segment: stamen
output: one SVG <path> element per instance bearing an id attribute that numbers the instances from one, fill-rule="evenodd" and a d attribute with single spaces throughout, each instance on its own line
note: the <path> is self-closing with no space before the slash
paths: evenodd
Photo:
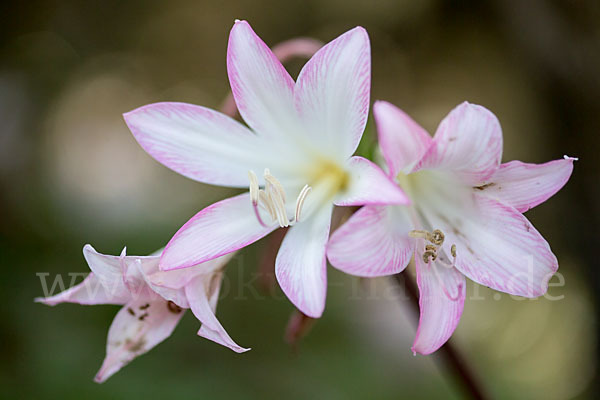
<path id="1" fill-rule="evenodd" d="M 437 246 L 441 246 L 444 242 L 445 236 L 441 230 L 437 229 L 432 232 L 431 236 L 432 237 L 428 239 L 429 241 Z"/>
<path id="2" fill-rule="evenodd" d="M 281 227 L 287 227 L 294 224 L 300 220 L 300 217 L 306 198 L 312 189 L 309 185 L 305 185 L 300 192 L 296 200 L 296 204 L 294 217 L 291 221 L 287 216 L 286 203 L 286 194 L 283 186 L 274 176 L 270 174 L 270 170 L 267 167 L 264 171 L 265 189 L 260 189 L 257 176 L 253 171 L 248 171 L 250 196 L 255 214 L 259 222 L 263 226 L 267 226 L 262 219 L 259 210 L 259 206 L 265 210 L 270 216 L 272 221 L 276 221 Z"/>
<path id="3" fill-rule="evenodd" d="M 305 200 L 308 195 L 312 189 L 309 185 L 305 185 L 298 196 L 296 203 L 295 214 L 294 222 L 299 222 L 300 218 L 300 214 Z"/>
<path id="4" fill-rule="evenodd" d="M 255 206 L 258 204 L 259 198 L 259 186 L 257 177 L 255 173 L 251 170 L 249 172 L 248 170 L 248 175 L 250 183 L 249 188 L 250 197 L 253 205 Z"/>

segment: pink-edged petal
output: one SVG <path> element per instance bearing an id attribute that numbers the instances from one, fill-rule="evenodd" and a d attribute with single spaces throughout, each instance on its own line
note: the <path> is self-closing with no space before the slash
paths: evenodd
<path id="1" fill-rule="evenodd" d="M 75 303 L 83 305 L 112 304 L 117 304 L 121 305 L 128 300 L 128 296 L 123 297 L 111 295 L 104 287 L 96 276 L 91 272 L 83 282 L 64 291 L 56 295 L 45 298 L 36 298 L 35 301 L 51 306 L 63 303 Z"/>
<path id="2" fill-rule="evenodd" d="M 173 331 L 183 314 L 182 310 L 169 307 L 165 300 L 151 301 L 140 298 L 125 305 L 117 314 L 109 330 L 107 341 L 107 348 L 105 360 L 95 378 L 95 382 L 103 382 L 136 357 L 145 353 L 171 335 Z"/>
<path id="3" fill-rule="evenodd" d="M 192 282 L 196 277 L 216 272 L 224 268 L 227 262 L 232 258 L 235 253 L 233 252 L 198 265 L 182 269 L 167 271 L 157 271 L 144 276 L 149 287 L 163 298 L 170 301 L 183 308 L 190 308 L 187 297 L 185 293 L 185 286 Z M 143 265 L 146 260 L 142 258 L 137 261 Z M 158 259 L 155 263 L 156 270 L 158 270 Z"/>
<path id="4" fill-rule="evenodd" d="M 260 239 L 275 229 L 278 225 L 274 224 L 265 227 L 257 220 L 248 192 L 240 195 L 217 202 L 199 212 L 183 226 L 179 230 L 170 241 L 163 252 L 160 262 L 160 269 L 169 270 L 194 266 L 242 248 Z M 269 220 L 263 216 L 264 221 Z"/>
<path id="5" fill-rule="evenodd" d="M 489 183 L 474 188 L 482 193 L 495 198 L 506 204 L 515 208 L 520 212 L 524 212 L 544 202 L 560 190 L 566 183 L 572 174 L 574 158 L 566 157 L 562 159 L 556 160 L 541 164 L 529 164 L 518 161 L 513 161 L 503 164 L 499 168 L 489 180 Z"/>
<path id="6" fill-rule="evenodd" d="M 263 170 L 265 153 L 261 151 L 261 141 L 255 134 L 238 122 L 221 113 L 199 106 L 181 103 L 157 103 L 141 107 L 123 115 L 127 125 L 142 148 L 159 162 L 173 170 L 189 178 L 205 183 L 223 186 L 240 187 L 248 187 L 248 170 Z"/>
<path id="7" fill-rule="evenodd" d="M 413 353 L 419 353 L 425 355 L 432 353 L 438 349 L 448 340 L 455 330 L 462 315 L 466 293 L 466 284 L 465 277 L 456 269 L 442 264 L 437 261 L 426 264 L 422 258 L 424 247 L 423 240 L 418 240 L 418 250 L 415 257 L 417 277 L 417 282 L 419 289 L 419 297 L 420 315 L 418 328 L 412 348 Z"/>
<path id="8" fill-rule="evenodd" d="M 544 294 L 547 290 L 549 278 L 558 270 L 558 263 L 548 244 L 541 235 L 519 211 L 492 198 L 474 193 L 472 206 L 464 209 L 461 214 L 453 212 L 448 214 L 443 218 L 437 217 L 432 213 L 428 214 L 433 226 L 442 230 L 447 235 L 444 244 L 447 253 L 452 244 L 456 244 L 456 268 L 468 277 L 478 283 L 509 294 L 527 297 L 536 297 Z"/>
<path id="9" fill-rule="evenodd" d="M 377 128 L 379 144 L 388 167 L 390 176 L 395 177 L 401 170 L 408 174 L 410 168 L 421 158 L 430 145 L 432 140 L 431 136 L 425 130 L 403 111 L 390 103 L 383 101 L 376 101 L 373 107 L 373 112 Z"/>
<path id="10" fill-rule="evenodd" d="M 96 251 L 91 245 L 88 244 L 83 247 L 83 253 L 89 267 L 102 286 L 105 293 L 104 296 L 111 298 L 120 302 L 117 304 L 122 304 L 130 299 L 131 296 L 123 278 L 123 271 L 120 256 L 108 255 L 102 254 Z"/>
<path id="11" fill-rule="evenodd" d="M 322 315 L 325 305 L 327 280 L 326 265 L 326 246 L 329 234 L 332 206 L 328 205 L 322 207 L 307 219 L 290 228 L 283 241 L 277 256 L 275 270 L 277 279 L 282 290 L 294 305 L 302 312 L 311 318 L 318 318 Z"/>
<path id="12" fill-rule="evenodd" d="M 361 138 L 367 121 L 369 106 L 371 66 L 370 46 L 368 34 L 363 28 L 357 27 L 345 33 L 324 46 L 308 61 L 299 74 L 294 93 L 296 106 L 305 124 L 305 133 L 310 136 L 310 140 L 331 151 L 335 151 L 345 158 L 353 154 Z"/>
<path id="13" fill-rule="evenodd" d="M 333 202 L 339 206 L 351 206 L 368 204 L 373 205 L 398 204 L 408 204 L 411 202 L 399 186 L 383 172 L 380 168 L 370 161 L 361 157 L 356 156 L 349 159 L 346 168 L 349 174 L 348 185 L 347 189 Z"/>
<path id="14" fill-rule="evenodd" d="M 266 44 L 259 38 L 246 21 L 236 21 L 230 33 L 227 55 L 227 69 L 232 92 L 239 111 L 245 122 L 260 135 L 272 138 L 280 137 L 283 135 L 290 134 L 289 130 L 296 124 L 296 113 L 293 100 L 294 82 L 292 78 Z"/>
<path id="15" fill-rule="evenodd" d="M 350 274 L 365 277 L 372 277 L 389 275 L 401 272 L 407 265 L 412 255 L 412 242 L 408 235 L 412 225 L 403 207 L 383 206 L 365 206 L 359 210 L 344 224 L 333 233 L 328 243 L 327 255 L 330 262 L 334 267 Z"/>
<path id="16" fill-rule="evenodd" d="M 496 170 L 500 163 L 502 152 L 502 133 L 499 121 L 492 112 L 481 106 L 464 102 L 449 113 L 447 117 L 440 123 L 431 145 L 422 158 L 414 168 L 413 172 L 423 169 L 436 169 L 454 172 L 467 184 L 476 185 L 486 181 Z"/>
<path id="17" fill-rule="evenodd" d="M 203 324 L 197 334 L 226 347 L 237 353 L 242 353 L 251 349 L 239 346 L 228 334 L 215 316 L 216 304 L 222 280 L 222 272 L 198 276 L 185 286 L 185 292 L 192 311 L 195 317 Z"/>

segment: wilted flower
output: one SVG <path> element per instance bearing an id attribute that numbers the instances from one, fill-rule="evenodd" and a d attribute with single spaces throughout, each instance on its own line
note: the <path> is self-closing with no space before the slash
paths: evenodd
<path id="1" fill-rule="evenodd" d="M 203 324 L 197 334 L 225 346 L 238 353 L 249 350 L 236 344 L 226 332 L 215 316 L 215 312 L 223 275 L 223 268 L 234 253 L 212 260 L 198 267 L 166 272 L 158 270 L 159 255 L 142 257 L 125 255 L 125 249 L 120 257 L 97 253 L 89 244 L 84 249 L 84 255 L 92 272 L 85 279 L 82 283 L 52 297 L 35 299 L 50 306 L 66 302 L 86 305 L 107 304 L 123 305 L 113 321 L 108 333 L 106 356 L 101 368 L 94 379 L 98 382 L 103 382 L 136 357 L 145 353 L 168 337 L 172 332 L 184 313 L 184 309 L 190 308 L 195 316 Z"/>
<path id="2" fill-rule="evenodd" d="M 282 244 L 276 260 L 276 276 L 284 292 L 301 311 L 311 317 L 319 317 L 323 312 L 326 293 L 326 248 L 333 205 L 404 204 L 408 201 L 400 188 L 369 160 L 352 156 L 360 140 L 368 117 L 370 85 L 370 47 L 367 32 L 359 27 L 347 32 L 323 47 L 307 62 L 295 82 L 274 55 L 245 21 L 236 21 L 230 35 L 227 56 L 227 68 L 232 91 L 240 113 L 249 128 L 220 113 L 203 107 L 179 103 L 161 103 L 149 105 L 125 114 L 127 124 L 142 147 L 157 160 L 177 172 L 197 181 L 224 186 L 249 188 L 249 192 L 216 203 L 199 212 L 178 231 L 167 246 L 160 261 L 160 267 L 165 270 L 189 267 L 228 253 L 255 242 L 277 228 L 291 226 Z"/>
<path id="3" fill-rule="evenodd" d="M 441 122 L 433 138 L 401 110 L 388 103 L 378 101 L 374 107 L 380 145 L 391 177 L 401 185 L 412 201 L 412 206 L 368 206 L 361 209 L 344 225 L 333 234 L 328 247 L 328 258 L 333 265 L 345 272 L 361 276 L 380 276 L 398 273 L 406 267 L 414 252 L 419 290 L 421 314 L 413 351 L 428 355 L 445 343 L 454 331 L 462 314 L 465 297 L 465 276 L 478 283 L 506 293 L 528 297 L 540 296 L 546 292 L 549 279 L 558 268 L 558 263 L 548 244 L 522 213 L 548 199 L 564 185 L 571 175 L 574 159 L 568 157 L 543 164 L 527 164 L 517 161 L 500 164 L 502 149 L 502 132 L 497 118 L 485 108 L 467 103 L 460 104 Z"/>

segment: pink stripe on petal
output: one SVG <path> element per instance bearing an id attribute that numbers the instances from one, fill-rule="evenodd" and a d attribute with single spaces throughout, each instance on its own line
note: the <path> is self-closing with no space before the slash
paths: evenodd
<path id="1" fill-rule="evenodd" d="M 230 33 L 227 55 L 227 70 L 233 95 L 241 115 L 246 123 L 259 134 L 270 138 L 279 137 L 290 133 L 290 129 L 296 125 L 296 113 L 293 100 L 294 82 L 292 78 L 266 44 L 259 38 L 246 21 L 236 21 Z"/>
<path id="2" fill-rule="evenodd" d="M 431 145 L 422 158 L 414 168 L 413 172 L 423 169 L 437 169 L 455 173 L 466 183 L 470 185 L 478 185 L 487 180 L 496 170 L 499 166 L 501 158 L 503 141 L 501 128 L 496 116 L 484 107 L 464 102 L 449 113 L 447 117 L 440 123 Z"/>
<path id="3" fill-rule="evenodd" d="M 329 151 L 336 151 L 342 159 L 352 156 L 362 136 L 367 120 L 369 108 L 371 65 L 370 46 L 368 34 L 363 28 L 357 27 L 343 34 L 320 49 L 307 63 L 299 74 L 294 93 L 296 105 L 305 127 L 305 134 L 314 142 Z"/>
<path id="4" fill-rule="evenodd" d="M 399 186 L 376 165 L 370 161 L 361 157 L 356 156 L 349 159 L 346 168 L 349 174 L 349 180 L 348 187 L 333 202 L 339 206 L 351 206 L 368 204 L 373 205 L 398 204 L 408 204 L 411 202 Z"/>
<path id="5" fill-rule="evenodd" d="M 215 316 L 216 304 L 219 291 L 210 292 L 212 284 L 220 287 L 222 278 L 222 273 L 216 273 L 197 277 L 185 287 L 185 292 L 194 316 L 203 324 L 197 334 L 224 346 L 238 353 L 246 352 L 251 349 L 239 346 L 229 335 Z M 209 300 L 209 295 L 213 301 L 212 304 Z"/>
<path id="6" fill-rule="evenodd" d="M 394 177 L 401 171 L 407 173 L 411 171 L 402 171 L 406 168 L 410 168 L 416 161 L 420 159 L 431 144 L 432 140 L 431 136 L 409 116 L 396 106 L 384 101 L 376 101 L 373 107 L 373 112 L 376 123 L 380 147 L 387 164 L 390 176 Z"/>
<path id="7" fill-rule="evenodd" d="M 516 208 L 519 212 L 524 212 L 544 202 L 560 190 L 570 178 L 573 168 L 573 158 L 564 157 L 565 159 L 554 160 L 543 164 L 528 164 L 518 161 L 512 161 L 501 165 L 500 167 L 490 179 L 488 184 L 476 187 L 481 193 L 495 198 L 506 204 Z"/>
<path id="8" fill-rule="evenodd" d="M 407 265 L 412 255 L 412 242 L 407 233 L 413 228 L 402 207 L 382 206 L 365 206 L 352 215 L 350 219 L 332 234 L 328 244 L 327 254 L 330 262 L 334 267 L 350 274 L 365 277 L 372 277 L 389 275 L 401 272 Z"/>
<path id="9" fill-rule="evenodd" d="M 442 230 L 447 235 L 444 245 L 448 253 L 451 245 L 456 244 L 456 268 L 475 282 L 506 293 L 527 297 L 538 297 L 546 292 L 549 279 L 558 270 L 558 263 L 547 242 L 526 218 L 519 211 L 492 198 L 478 194 L 473 194 L 474 203 L 460 214 L 454 212 L 446 214 L 444 219 L 437 217 L 431 212 L 427 212 L 428 218 L 433 226 Z"/>
<path id="10" fill-rule="evenodd" d="M 277 279 L 283 291 L 293 304 L 303 313 L 312 318 L 319 318 L 324 311 L 327 286 L 326 259 L 326 246 L 329 234 L 332 206 L 325 206 L 313 214 L 310 218 L 295 225 L 289 229 L 282 243 L 277 257 L 275 270 Z"/>
<path id="11" fill-rule="evenodd" d="M 419 297 L 420 315 L 418 328 L 412 348 L 413 352 L 425 355 L 430 354 L 439 349 L 451 336 L 459 323 L 463 310 L 466 293 L 466 281 L 464 276 L 454 268 L 443 265 L 436 261 L 429 264 L 425 263 L 420 255 L 424 250 L 423 240 L 419 240 L 419 255 L 415 256 L 418 288 L 420 293 Z"/>
<path id="12" fill-rule="evenodd" d="M 165 248 L 160 261 L 160 269 L 169 270 L 194 266 L 239 249 L 248 245 L 260 239 L 275 229 L 278 225 L 263 226 L 257 221 L 248 192 L 240 195 L 220 201 L 202 210 L 189 220 L 173 237 Z M 263 220 L 268 221 L 265 217 Z"/>
<path id="13" fill-rule="evenodd" d="M 157 103 L 145 106 L 124 114 L 125 121 L 138 142 L 145 151 L 158 161 L 169 168 L 189 178 L 205 183 L 223 186 L 248 187 L 248 170 L 261 170 L 269 156 L 265 150 L 261 140 L 242 124 L 216 111 L 204 107 L 181 103 Z"/>

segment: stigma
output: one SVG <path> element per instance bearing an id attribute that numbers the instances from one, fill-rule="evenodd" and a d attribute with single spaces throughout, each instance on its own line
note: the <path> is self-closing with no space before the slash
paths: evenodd
<path id="1" fill-rule="evenodd" d="M 267 227 L 268 225 L 263 219 L 260 214 L 260 208 L 267 212 L 271 218 L 271 222 L 277 222 L 280 227 L 288 227 L 300 221 L 302 211 L 306 198 L 313 188 L 305 184 L 297 197 L 294 215 L 291 219 L 288 217 L 286 207 L 286 194 L 284 189 L 280 182 L 271 174 L 269 169 L 265 168 L 264 173 L 265 186 L 264 189 L 260 189 L 257 176 L 253 171 L 249 171 L 248 174 L 250 183 L 249 187 L 250 197 L 255 215 L 258 221 L 262 226 Z"/>

